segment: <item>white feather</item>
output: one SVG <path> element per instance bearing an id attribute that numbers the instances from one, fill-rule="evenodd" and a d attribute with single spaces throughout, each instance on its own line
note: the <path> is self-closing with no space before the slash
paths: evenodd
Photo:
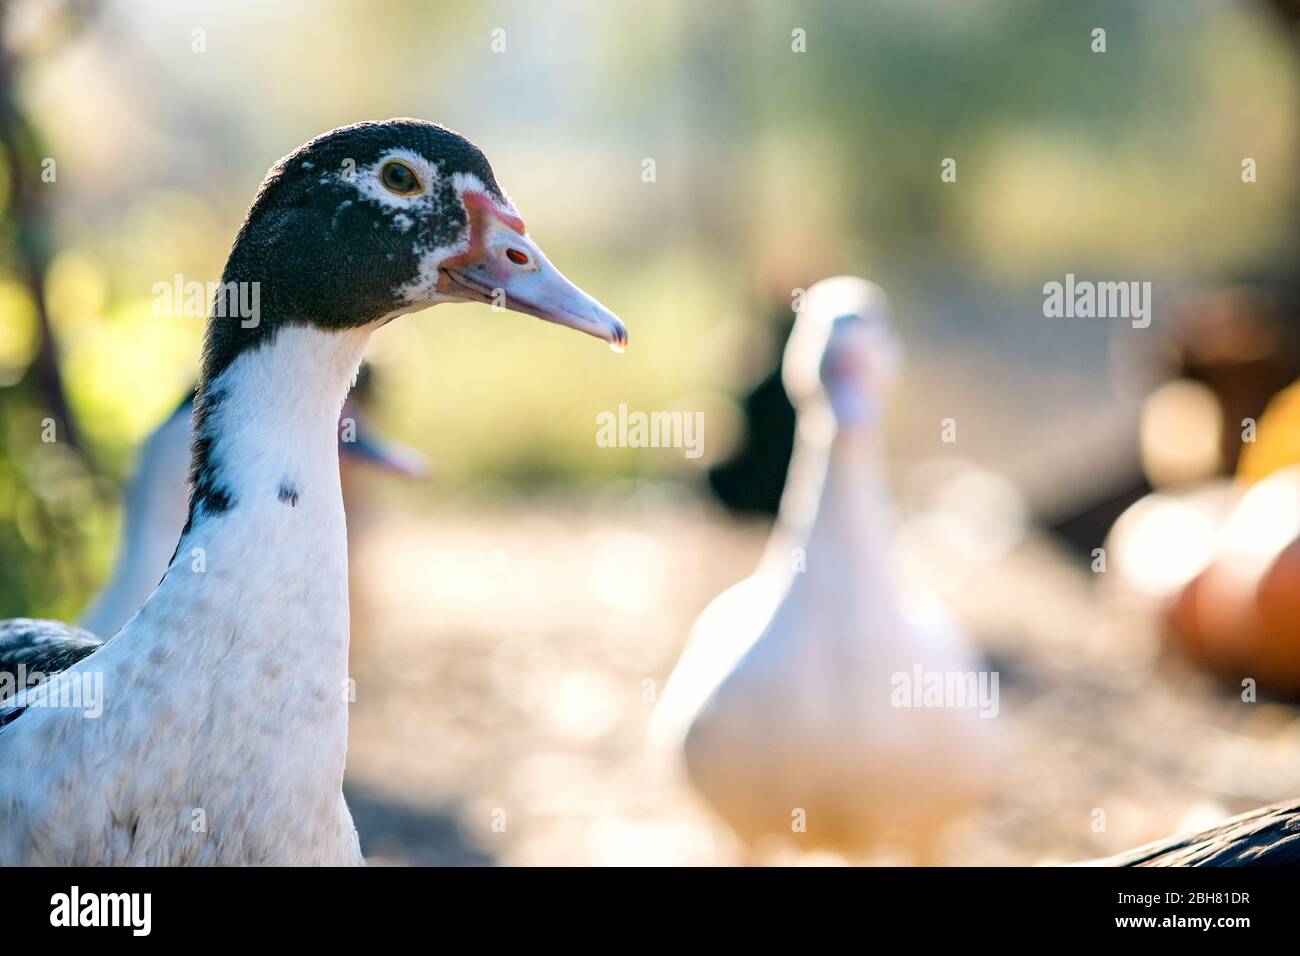
<path id="1" fill-rule="evenodd" d="M 287 326 L 267 345 L 240 355 L 214 384 L 228 393 L 211 420 L 217 436 L 213 451 L 235 500 L 231 510 L 203 517 L 183 539 L 175 562 L 150 600 L 113 640 L 71 670 L 102 673 L 104 715 L 92 720 L 71 709 L 32 708 L 0 732 L 0 864 L 94 865 L 177 864 L 352 864 L 362 862 L 357 837 L 341 792 L 346 747 L 348 616 L 346 535 L 338 472 L 336 422 L 371 329 L 333 333 Z M 296 507 L 278 499 L 284 481 L 300 493 Z"/>

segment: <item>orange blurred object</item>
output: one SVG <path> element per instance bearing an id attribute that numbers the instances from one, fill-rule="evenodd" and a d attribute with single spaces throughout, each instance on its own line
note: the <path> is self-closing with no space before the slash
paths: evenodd
<path id="1" fill-rule="evenodd" d="M 1258 434 L 1255 442 L 1244 444 L 1237 470 L 1238 477 L 1249 482 L 1256 482 L 1289 465 L 1300 463 L 1300 382 L 1296 382 L 1281 391 L 1271 400 L 1258 421 Z"/>
<path id="2" fill-rule="evenodd" d="M 1300 466 L 1293 466 L 1272 474 L 1253 488 L 1237 503 L 1224 524 L 1213 561 L 1182 587 L 1165 606 L 1163 621 L 1170 644 L 1215 674 L 1236 685 L 1248 677 L 1255 680 L 1259 690 L 1270 695 L 1300 697 Z"/>
<path id="3" fill-rule="evenodd" d="M 1296 538 L 1282 551 L 1270 566 L 1261 580 L 1256 596 L 1256 604 L 1260 621 L 1262 639 L 1260 653 L 1266 670 L 1285 677 L 1294 694 L 1300 692 L 1300 538 Z"/>

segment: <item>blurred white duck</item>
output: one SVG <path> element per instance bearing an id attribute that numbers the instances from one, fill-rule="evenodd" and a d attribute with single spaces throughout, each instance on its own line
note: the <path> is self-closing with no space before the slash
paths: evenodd
<path id="1" fill-rule="evenodd" d="M 809 291 L 787 347 L 782 375 L 798 411 L 798 436 L 777 525 L 757 574 L 722 593 L 701 614 L 655 713 L 650 734 L 656 743 L 679 750 L 692 782 L 751 848 L 768 836 L 796 836 L 802 849 L 823 848 L 853 856 L 887 840 L 910 851 L 917 863 L 932 860 L 945 824 L 991 785 L 998 739 L 974 699 L 965 707 L 917 707 L 911 685 L 930 674 L 968 686 L 982 675 L 960 632 L 928 595 L 904 594 L 895 578 L 894 517 L 880 446 L 880 423 L 900 352 L 882 289 L 860 278 L 840 277 L 820 282 Z M 995 698 L 985 701 L 985 717 L 996 714 Z"/>
<path id="2" fill-rule="evenodd" d="M 115 634 L 147 600 L 168 568 L 189 512 L 188 479 L 192 433 L 192 392 L 143 444 L 134 474 L 128 482 L 123 502 L 124 527 L 113 571 L 107 583 L 92 601 L 79 626 L 104 638 Z M 419 476 L 427 472 L 427 463 L 420 453 L 399 444 L 385 441 L 374 433 L 359 408 L 368 393 L 369 366 L 363 365 L 358 381 L 344 408 L 340 421 L 339 460 L 345 471 L 350 461 L 362 461 L 399 474 Z M 355 509 L 349 507 L 350 524 L 355 526 Z M 345 500 L 348 485 L 344 480 Z"/>

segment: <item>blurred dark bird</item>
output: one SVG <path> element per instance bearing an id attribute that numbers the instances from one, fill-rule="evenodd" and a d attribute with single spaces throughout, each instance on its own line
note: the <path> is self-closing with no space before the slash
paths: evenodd
<path id="1" fill-rule="evenodd" d="M 1116 591 L 1155 602 L 1169 646 L 1212 674 L 1238 687 L 1244 678 L 1255 680 L 1259 693 L 1289 697 L 1300 696 L 1300 456 L 1300 384 L 1278 390 L 1295 371 L 1296 353 L 1283 316 L 1289 313 L 1256 289 L 1229 289 L 1195 298 L 1175 325 L 1180 334 L 1163 338 L 1156 364 L 1175 376 L 1151 393 L 1143 406 L 1142 449 L 1145 471 L 1158 489 L 1135 502 L 1118 517 L 1104 544 L 1111 563 L 1106 583 Z"/>
<path id="2" fill-rule="evenodd" d="M 1300 23 L 1300 0 L 1265 0 L 1265 4 L 1274 10 L 1290 27 Z"/>
<path id="3" fill-rule="evenodd" d="M 594 335 L 621 349 L 628 337 L 619 319 L 563 277 L 533 243 L 479 148 L 458 134 L 422 120 L 390 120 L 338 128 L 305 144 L 270 169 L 233 244 L 223 276 L 227 289 L 258 282 L 261 312 L 255 324 L 225 317 L 218 308 L 208 320 L 195 406 L 190 508 L 173 560 L 154 594 L 118 634 L 78 663 L 10 697 L 0 710 L 0 864 L 115 865 L 156 864 L 354 864 L 362 862 L 356 831 L 342 793 L 348 721 L 348 604 L 346 534 L 340 486 L 337 431 L 340 411 L 371 333 L 397 316 L 443 302 L 490 302 Z M 0 646 L 0 669 L 11 666 Z"/>
<path id="4" fill-rule="evenodd" d="M 1148 358 L 1149 375 L 1160 384 L 1145 401 L 1142 442 L 1144 470 L 1155 487 L 1179 485 L 1233 474 L 1247 444 L 1241 435 L 1247 421 L 1257 421 L 1272 397 L 1299 374 L 1295 306 L 1285 301 L 1286 293 L 1248 284 L 1204 292 L 1189 299 L 1174 314 L 1167 333 L 1159 337 Z M 1206 397 L 1202 403 L 1176 398 L 1162 402 L 1162 390 L 1172 386 L 1175 394 L 1194 394 L 1189 384 Z"/>
<path id="5" fill-rule="evenodd" d="M 1297 312 L 1289 291 L 1260 284 L 1244 284 L 1191 295 L 1171 311 L 1168 321 L 1152 327 L 1148 346 L 1132 357 L 1128 352 L 1116 356 L 1133 380 L 1121 384 L 1144 392 L 1137 432 L 1126 432 L 1122 441 L 1129 448 L 1101 447 L 1089 450 L 1095 473 L 1082 478 L 1084 493 L 1069 503 L 1040 507 L 1040 522 L 1088 560 L 1123 512 L 1154 490 L 1179 495 L 1232 475 L 1245 446 L 1241 436 L 1248 420 L 1257 421 L 1272 396 L 1300 373 L 1296 344 Z"/>
<path id="6" fill-rule="evenodd" d="M 1173 866 L 1226 867 L 1258 866 L 1281 867 L 1300 867 L 1300 802 L 1290 802 L 1250 811 L 1224 821 L 1206 830 L 1161 840 L 1110 858 L 1095 861 L 1090 865 L 1127 867 L 1169 867 Z"/>
<path id="7" fill-rule="evenodd" d="M 124 526 L 111 577 L 88 607 L 80 626 L 97 635 L 114 635 L 146 601 L 167 569 L 188 514 L 187 475 L 190 457 L 193 393 L 143 443 L 134 473 L 127 485 L 123 502 Z M 420 453 L 377 436 L 359 407 L 368 389 L 365 380 L 371 376 L 370 365 L 363 364 L 358 380 L 344 406 L 340 424 L 339 449 L 341 465 L 346 469 L 349 462 L 364 463 L 402 475 L 421 476 L 428 468 Z M 345 504 L 349 513 L 353 511 L 348 502 L 347 482 L 344 478 Z"/>
<path id="8" fill-rule="evenodd" d="M 742 399 L 742 409 L 746 426 L 744 439 L 731 457 L 709 469 L 708 480 L 712 491 L 727 508 L 734 512 L 775 515 L 778 510 L 795 440 L 795 412 L 781 381 L 781 369 L 778 362 Z M 787 307 L 775 324 L 780 336 L 774 348 L 787 339 L 791 328 Z"/>
<path id="9" fill-rule="evenodd" d="M 812 287 L 788 343 L 784 365 L 785 384 L 799 411 L 796 448 L 775 529 L 757 574 L 721 594 L 701 614 L 656 710 L 650 732 L 655 745 L 682 758 L 691 781 L 748 846 L 757 851 L 793 834 L 799 846 L 858 856 L 887 840 L 906 847 L 918 861 L 930 861 L 945 825 L 991 786 L 1000 744 L 975 697 L 960 703 L 921 695 L 932 677 L 978 681 L 978 665 L 959 628 L 929 594 L 908 592 L 897 579 L 893 508 L 881 455 L 879 431 L 899 350 L 884 292 L 865 280 L 840 276 Z"/>

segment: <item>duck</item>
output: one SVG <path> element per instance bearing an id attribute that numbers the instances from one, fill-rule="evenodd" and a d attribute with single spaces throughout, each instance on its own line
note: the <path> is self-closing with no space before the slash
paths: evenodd
<path id="1" fill-rule="evenodd" d="M 1300 866 L 1300 801 L 1288 801 L 1249 811 L 1223 821 L 1207 829 L 1152 842 L 1136 849 L 1088 863 L 1095 866 L 1128 867 L 1240 867 L 1247 866 L 1288 867 Z"/>
<path id="2" fill-rule="evenodd" d="M 134 471 L 127 484 L 123 501 L 124 527 L 110 577 L 90 602 L 78 626 L 93 635 L 114 635 L 145 602 L 167 569 L 188 513 L 187 475 L 190 455 L 194 393 L 192 389 L 174 411 L 144 440 Z M 357 404 L 364 381 L 370 377 L 369 365 L 363 364 L 357 383 L 346 401 L 340 423 L 339 451 L 341 466 L 354 462 L 408 477 L 423 477 L 428 471 L 428 463 L 419 452 L 378 436 Z M 345 502 L 350 498 L 345 472 L 344 483 Z M 355 519 L 348 522 L 355 532 Z"/>
<path id="3" fill-rule="evenodd" d="M 1001 739 L 974 699 L 957 706 L 915 706 L 925 676 L 989 678 L 956 621 L 928 591 L 903 585 L 897 572 L 893 507 L 882 450 L 882 418 L 901 354 L 887 297 L 879 286 L 860 277 L 844 276 L 822 280 L 807 291 L 786 348 L 782 378 L 798 413 L 796 445 L 775 526 L 755 574 L 720 594 L 698 617 L 652 715 L 649 732 L 653 749 L 668 757 L 738 837 L 754 863 L 794 850 L 856 860 L 887 844 L 918 864 L 938 860 L 947 825 L 992 790 Z"/>
<path id="4" fill-rule="evenodd" d="M 342 789 L 348 728 L 348 625 L 347 548 L 336 433 L 340 411 L 373 331 L 402 315 L 443 303 L 483 302 L 595 336 L 621 351 L 629 336 L 618 317 L 563 276 L 536 245 L 479 147 L 457 132 L 424 120 L 395 119 L 343 126 L 312 139 L 274 164 L 263 181 L 233 242 L 222 277 L 223 289 L 259 282 L 261 311 L 254 321 L 226 318 L 216 305 L 207 322 L 194 409 L 189 508 L 170 566 L 151 596 L 120 631 L 74 663 L 13 695 L 0 708 L 0 865 L 359 865 L 365 861 Z M 31 668 L 77 655 L 82 637 L 57 622 L 26 622 L 1 632 Z M 0 672 L 13 664 L 0 649 Z"/>

